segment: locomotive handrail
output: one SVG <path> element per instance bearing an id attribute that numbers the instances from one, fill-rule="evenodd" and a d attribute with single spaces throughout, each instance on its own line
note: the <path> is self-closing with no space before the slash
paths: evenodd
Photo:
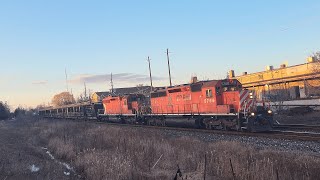
<path id="1" fill-rule="evenodd" d="M 244 113 L 244 117 L 246 117 L 246 112 L 247 100 L 243 101 L 245 102 L 244 109 L 243 108 Z"/>

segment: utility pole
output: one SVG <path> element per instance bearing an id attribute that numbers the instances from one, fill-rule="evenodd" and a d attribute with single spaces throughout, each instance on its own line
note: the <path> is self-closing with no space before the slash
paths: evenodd
<path id="1" fill-rule="evenodd" d="M 170 69 L 170 65 L 169 52 L 168 47 L 166 52 L 167 56 L 168 66 L 169 76 L 170 86 L 172 86 L 171 75 Z"/>
<path id="2" fill-rule="evenodd" d="M 85 100 L 87 100 L 87 92 L 86 83 L 84 81 L 84 92 Z"/>
<path id="3" fill-rule="evenodd" d="M 65 74 L 66 84 L 67 92 L 69 92 L 68 86 L 68 82 L 67 71 L 65 67 Z"/>
<path id="4" fill-rule="evenodd" d="M 113 80 L 113 76 L 111 72 L 111 82 L 110 80 L 111 88 L 111 94 L 113 94 L 114 90 Z"/>
<path id="5" fill-rule="evenodd" d="M 151 60 L 148 55 L 148 59 L 146 60 L 148 60 L 149 68 L 150 79 L 151 87 L 151 91 L 153 91 L 153 86 L 152 77 L 151 68 L 151 64 L 150 60 Z"/>
<path id="6" fill-rule="evenodd" d="M 88 98 L 91 105 L 91 96 L 92 92 L 91 89 L 88 89 Z"/>

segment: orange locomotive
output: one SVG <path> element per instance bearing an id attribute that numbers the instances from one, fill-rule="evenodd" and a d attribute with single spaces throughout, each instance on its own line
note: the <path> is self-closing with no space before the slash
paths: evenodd
<path id="1" fill-rule="evenodd" d="M 137 114 L 137 111 L 139 111 L 139 106 L 143 101 L 144 103 L 145 99 L 144 95 L 140 94 L 129 94 L 131 95 L 117 96 L 110 96 L 104 99 L 103 102 L 104 107 L 105 111 L 105 114 L 115 114 L 128 115 Z"/>
<path id="2" fill-rule="evenodd" d="M 264 131 L 271 130 L 273 122 L 273 116 L 271 111 L 265 107 L 259 107 L 255 104 L 255 100 L 252 94 L 247 90 L 243 90 L 240 81 L 229 79 L 219 80 L 204 81 L 159 89 L 152 91 L 149 98 L 139 94 L 132 94 L 124 96 L 109 96 L 103 100 L 104 110 L 104 114 L 99 117 L 101 119 L 117 119 L 124 123 L 143 123 L 151 125 L 160 125 L 165 126 L 167 122 L 171 119 L 181 122 L 186 121 L 192 121 L 198 128 L 217 129 L 230 129 L 256 131 Z"/>
<path id="3" fill-rule="evenodd" d="M 137 115 L 142 113 L 142 107 L 145 107 L 145 103 L 148 102 L 145 96 L 141 94 L 128 94 L 130 95 L 118 96 L 109 96 L 104 99 L 103 98 L 104 115 L 100 115 L 97 119 L 103 119 L 110 120 L 110 118 L 115 118 L 123 123 L 130 122 L 135 122 L 137 119 Z"/>
<path id="4" fill-rule="evenodd" d="M 167 88 L 163 90 L 159 90 L 151 93 L 151 106 L 153 114 L 191 114 L 195 115 L 204 114 L 226 114 L 238 112 L 239 108 L 239 102 L 240 100 L 239 91 L 242 87 L 240 83 L 236 80 L 213 80 L 211 81 L 206 81 L 172 87 Z"/>

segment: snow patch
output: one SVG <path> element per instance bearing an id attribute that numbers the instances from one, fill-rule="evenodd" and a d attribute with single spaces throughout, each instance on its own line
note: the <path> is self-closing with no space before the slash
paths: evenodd
<path id="1" fill-rule="evenodd" d="M 55 158 L 51 153 L 51 152 L 47 150 L 46 153 L 47 154 L 49 155 L 51 159 L 56 161 L 58 163 L 62 165 L 68 170 L 73 170 L 73 169 L 69 164 L 62 162 L 61 162 L 57 160 L 55 160 Z"/>
<path id="2" fill-rule="evenodd" d="M 53 161 L 55 158 L 49 151 L 46 151 L 46 152 L 50 157 Z"/>
<path id="3" fill-rule="evenodd" d="M 37 166 L 33 164 L 34 165 L 30 166 L 31 173 L 32 172 L 37 172 L 41 169 L 39 167 L 35 167 Z"/>
<path id="4" fill-rule="evenodd" d="M 70 176 L 71 172 L 73 173 L 80 178 L 81 178 L 81 176 L 76 174 L 76 173 L 73 167 L 70 167 L 72 166 L 64 162 L 61 162 L 56 159 L 55 158 L 48 149 L 49 148 L 42 147 L 43 150 L 46 150 L 46 155 L 47 153 L 49 157 L 57 163 L 65 167 L 66 169 L 66 171 L 64 171 L 64 175 L 69 176 Z"/>
<path id="5" fill-rule="evenodd" d="M 60 164 L 62 164 L 65 168 L 69 170 L 73 170 L 73 169 L 70 165 L 66 163 L 62 163 L 60 161 Z"/>

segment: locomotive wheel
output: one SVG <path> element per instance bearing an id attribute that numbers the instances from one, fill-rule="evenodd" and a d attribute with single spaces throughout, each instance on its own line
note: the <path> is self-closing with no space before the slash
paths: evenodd
<path id="1" fill-rule="evenodd" d="M 241 120 L 239 119 L 237 119 L 237 123 L 236 126 L 235 126 L 237 131 L 243 131 L 242 127 L 241 129 L 242 125 Z"/>
<path id="2" fill-rule="evenodd" d="M 199 118 L 195 120 L 195 124 L 196 128 L 201 129 L 206 127 L 204 123 L 203 124 L 203 119 Z"/>
<path id="3" fill-rule="evenodd" d="M 165 127 L 166 126 L 166 122 L 163 118 L 161 125 L 161 126 Z"/>
<path id="4" fill-rule="evenodd" d="M 230 130 L 230 126 L 229 128 L 226 124 L 222 124 L 223 130 L 225 131 L 229 131 Z"/>
<path id="5" fill-rule="evenodd" d="M 247 131 L 252 132 L 254 128 L 253 125 L 254 125 L 253 121 L 254 123 L 254 119 L 251 117 L 248 118 Z"/>
<path id="6" fill-rule="evenodd" d="M 243 131 L 240 125 L 237 124 L 236 127 L 236 131 Z"/>
<path id="7" fill-rule="evenodd" d="M 126 123 L 125 119 L 121 118 L 120 119 L 121 124 L 126 124 Z"/>

